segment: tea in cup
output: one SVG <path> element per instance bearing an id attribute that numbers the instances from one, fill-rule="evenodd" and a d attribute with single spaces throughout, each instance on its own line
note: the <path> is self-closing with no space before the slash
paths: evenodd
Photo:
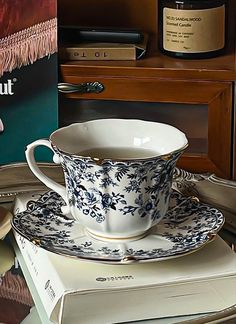
<path id="1" fill-rule="evenodd" d="M 30 168 L 37 178 L 49 188 L 58 193 L 65 200 L 64 214 L 71 214 L 73 218 L 83 225 L 89 234 L 100 239 L 137 239 L 145 235 L 149 229 L 160 222 L 167 212 L 171 190 L 174 167 L 178 159 L 188 144 L 185 134 L 173 126 L 161 123 L 131 119 L 99 119 L 86 122 L 76 123 L 59 129 L 52 133 L 49 140 L 43 139 L 38 140 L 28 145 L 26 151 L 26 158 Z M 34 149 L 40 145 L 47 146 L 54 152 L 54 162 L 61 164 L 64 172 L 66 188 L 43 174 L 38 167 L 34 157 Z"/>

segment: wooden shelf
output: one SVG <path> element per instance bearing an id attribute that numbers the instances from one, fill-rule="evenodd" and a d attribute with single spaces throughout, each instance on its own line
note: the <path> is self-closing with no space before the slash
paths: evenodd
<path id="1" fill-rule="evenodd" d="M 61 95 L 61 109 L 69 115 L 68 105 L 81 108 L 84 101 L 90 101 L 87 107 L 97 103 L 96 110 L 93 106 L 93 118 L 102 116 L 104 102 L 108 101 L 112 111 L 113 102 L 121 102 L 130 107 L 127 103 L 138 102 L 139 110 L 143 102 L 146 108 L 142 115 L 148 118 L 151 103 L 161 103 L 190 105 L 189 113 L 184 116 L 184 123 L 191 123 L 192 127 L 200 126 L 191 114 L 192 105 L 207 106 L 207 117 L 204 124 L 207 129 L 207 142 L 197 142 L 197 148 L 191 145 L 192 151 L 186 152 L 180 160 L 180 167 L 193 172 L 212 172 L 224 178 L 235 178 L 236 168 L 235 159 L 236 153 L 235 140 L 236 136 L 233 116 L 234 90 L 234 83 L 236 76 L 236 0 L 228 0 L 229 7 L 226 28 L 226 41 L 227 47 L 224 54 L 215 58 L 196 60 L 177 59 L 162 54 L 158 48 L 158 0 L 100 0 L 99 6 L 97 0 L 58 0 L 59 8 L 58 15 L 60 25 L 66 25 L 132 28 L 138 28 L 149 34 L 149 41 L 146 55 L 143 59 L 135 61 L 68 61 L 60 62 L 60 82 L 65 82 L 77 84 L 88 82 L 98 81 L 103 84 L 105 90 L 100 93 L 70 93 Z M 138 114 L 130 110 L 133 119 Z M 154 117 L 158 120 L 158 106 Z M 191 139 L 191 131 L 185 132 Z M 168 114 L 163 121 L 168 123 Z"/>
<path id="2" fill-rule="evenodd" d="M 147 0 L 117 0 L 115 3 L 108 0 L 101 0 L 98 9 L 96 6 L 96 0 L 91 0 L 87 1 L 83 0 L 59 0 L 59 10 L 58 15 L 60 24 L 87 26 L 106 26 L 139 28 L 148 33 L 150 38 L 146 58 L 135 61 L 79 61 L 61 62 L 60 67 L 62 76 L 71 76 L 76 75 L 85 76 L 124 77 L 135 77 L 162 78 L 179 80 L 188 79 L 214 81 L 236 81 L 236 0 L 229 0 L 229 8 L 227 30 L 227 47 L 224 55 L 215 58 L 199 60 L 188 60 L 172 58 L 162 54 L 158 49 L 158 8 L 156 0 L 149 0 L 149 6 L 145 5 Z M 104 14 L 109 6 L 109 15 Z M 96 7 L 96 11 L 91 9 Z M 111 14 L 115 11 L 115 15 Z"/>
<path id="3" fill-rule="evenodd" d="M 225 55 L 215 58 L 200 60 L 186 60 L 167 57 L 156 50 L 148 52 L 146 57 L 144 59 L 136 61 L 77 61 L 61 62 L 60 67 L 62 76 L 70 75 L 71 76 L 75 75 L 86 76 L 122 77 L 128 76 L 131 77 L 148 77 L 169 78 L 178 80 L 187 79 L 216 81 L 232 81 L 236 80 L 236 68 L 235 55 L 234 51 L 228 51 Z"/>

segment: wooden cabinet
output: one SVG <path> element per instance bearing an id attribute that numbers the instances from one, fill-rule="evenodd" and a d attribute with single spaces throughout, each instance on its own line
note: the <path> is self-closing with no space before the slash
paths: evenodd
<path id="1" fill-rule="evenodd" d="M 156 0 L 120 0 L 114 1 L 100 0 L 99 5 L 96 0 L 59 0 L 59 24 L 65 24 L 87 26 L 114 26 L 140 28 L 149 34 L 149 44 L 147 54 L 144 59 L 136 61 L 80 61 L 60 62 L 60 81 L 76 84 L 98 81 L 105 87 L 101 93 L 89 93 L 83 94 L 73 93 L 60 96 L 59 103 L 61 125 L 76 121 L 97 118 L 117 117 L 126 118 L 139 118 L 170 123 L 183 130 L 189 138 L 189 147 L 179 162 L 179 166 L 185 169 L 196 172 L 212 172 L 219 176 L 226 178 L 236 178 L 235 161 L 234 90 L 234 82 L 236 77 L 235 54 L 235 29 L 236 6 L 235 0 L 229 0 L 229 4 L 227 34 L 227 46 L 225 54 L 216 58 L 201 60 L 187 60 L 171 58 L 160 53 L 157 46 L 158 32 L 157 12 L 158 8 Z"/>

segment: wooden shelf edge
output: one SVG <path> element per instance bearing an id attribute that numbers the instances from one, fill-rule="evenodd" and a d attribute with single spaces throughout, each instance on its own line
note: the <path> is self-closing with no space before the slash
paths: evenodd
<path id="1" fill-rule="evenodd" d="M 225 64 L 226 59 L 219 60 L 219 58 L 200 61 L 199 60 L 192 62 L 184 60 L 176 60 L 172 58 L 166 58 L 162 60 L 162 57 L 148 57 L 139 61 L 72 61 L 62 62 L 59 64 L 61 76 L 74 76 L 78 75 L 83 76 L 92 76 L 115 77 L 160 78 L 180 80 L 188 79 L 212 81 L 236 81 L 236 62 L 230 64 L 230 66 Z"/>

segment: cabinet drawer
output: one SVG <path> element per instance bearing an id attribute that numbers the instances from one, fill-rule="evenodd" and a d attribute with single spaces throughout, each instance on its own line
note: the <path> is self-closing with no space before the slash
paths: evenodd
<path id="1" fill-rule="evenodd" d="M 63 78 L 63 82 L 75 84 L 98 81 L 104 86 L 104 90 L 99 93 L 88 93 L 82 94 L 75 92 L 68 94 L 61 94 L 59 102 L 60 104 L 60 122 L 61 126 L 74 122 L 100 118 L 136 118 L 163 122 L 171 124 L 179 128 L 186 133 L 190 144 L 188 149 L 179 161 L 178 166 L 190 171 L 197 172 L 212 172 L 219 176 L 226 178 L 232 178 L 232 172 L 231 160 L 232 146 L 231 140 L 232 128 L 232 82 L 224 82 L 182 81 L 164 80 L 153 78 L 143 78 L 95 77 L 87 77 L 68 76 Z"/>
<path id="2" fill-rule="evenodd" d="M 212 98 L 222 92 L 225 88 L 230 87 L 231 83 L 224 82 L 188 81 L 158 80 L 155 78 L 123 78 L 118 77 L 108 78 L 100 76 L 90 77 L 64 76 L 63 82 L 74 84 L 79 84 L 87 82 L 99 82 L 104 86 L 104 90 L 99 93 L 87 93 L 83 94 L 76 92 L 65 95 L 69 98 L 78 99 L 115 100 L 158 102 L 194 103 L 199 104 L 204 103 L 208 103 L 210 97 Z"/>

